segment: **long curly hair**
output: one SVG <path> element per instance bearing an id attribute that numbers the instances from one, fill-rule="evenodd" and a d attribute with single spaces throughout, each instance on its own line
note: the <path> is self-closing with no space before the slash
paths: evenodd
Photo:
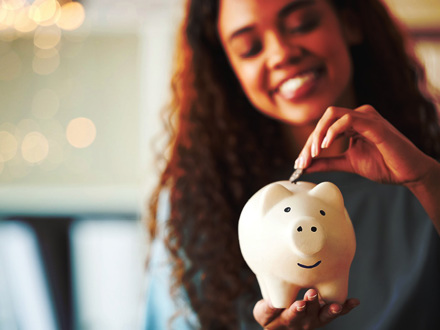
<path id="1" fill-rule="evenodd" d="M 246 265 L 240 253 L 237 234 L 237 224 L 242 207 L 254 192 L 269 182 L 280 179 L 280 173 L 289 174 L 293 160 L 286 155 L 280 123 L 263 115 L 250 104 L 230 66 L 219 39 L 216 25 L 220 0 L 188 0 L 186 10 L 177 45 L 177 54 L 172 85 L 173 99 L 167 110 L 168 148 L 164 155 L 165 167 L 150 201 L 149 233 L 153 239 L 157 234 L 157 216 L 159 193 L 169 191 L 170 215 L 167 220 L 165 242 L 173 266 L 173 295 L 183 291 L 198 319 L 200 327 L 204 329 L 237 328 L 240 320 L 252 316 L 252 308 L 259 294 L 255 278 Z M 436 158 L 440 156 L 440 133 L 435 105 L 420 88 L 426 84 L 424 72 L 412 53 L 408 52 L 406 42 L 387 10 L 379 0 L 330 0 L 337 12 L 348 8 L 358 19 L 363 35 L 363 43 L 351 49 L 354 66 L 354 84 L 359 104 L 370 104 L 426 153 Z"/>

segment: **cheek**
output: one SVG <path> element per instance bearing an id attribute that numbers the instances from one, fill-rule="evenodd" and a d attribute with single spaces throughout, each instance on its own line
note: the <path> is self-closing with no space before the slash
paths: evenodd
<path id="1" fill-rule="evenodd" d="M 321 45 L 320 51 L 326 59 L 328 72 L 336 81 L 345 81 L 350 79 L 351 75 L 351 57 L 349 52 L 348 47 L 344 39 L 336 31 L 334 32 L 335 38 L 323 38 L 320 42 L 316 42 L 317 45 Z"/>
<path id="2" fill-rule="evenodd" d="M 242 64 L 236 67 L 240 69 L 235 71 L 238 78 L 245 92 L 249 99 L 253 100 L 259 97 L 262 87 L 263 83 L 263 79 L 261 71 L 257 65 L 247 64 Z"/>

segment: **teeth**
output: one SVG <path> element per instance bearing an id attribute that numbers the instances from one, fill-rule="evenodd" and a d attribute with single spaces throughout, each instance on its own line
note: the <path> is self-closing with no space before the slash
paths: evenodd
<path id="1" fill-rule="evenodd" d="M 308 72 L 310 73 L 303 74 L 294 78 L 292 78 L 288 80 L 281 85 L 279 89 L 281 93 L 291 93 L 295 91 L 305 84 L 306 83 L 315 78 L 315 76 L 316 76 L 314 72 Z"/>

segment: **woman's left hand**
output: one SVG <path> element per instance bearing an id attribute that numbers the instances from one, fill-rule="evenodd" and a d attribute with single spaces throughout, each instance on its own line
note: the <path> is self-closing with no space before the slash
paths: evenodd
<path id="1" fill-rule="evenodd" d="M 297 168 L 306 168 L 307 173 L 321 171 L 343 171 L 355 173 L 374 181 L 385 183 L 401 184 L 406 185 L 423 181 L 437 162 L 422 152 L 409 140 L 375 110 L 372 106 L 365 105 L 353 110 L 345 108 L 333 107 L 328 108 L 318 123 L 315 129 L 308 139 L 295 164 Z M 341 155 L 335 157 L 317 158 L 322 150 L 330 146 L 340 136 L 346 136 L 351 138 L 349 149 Z"/>

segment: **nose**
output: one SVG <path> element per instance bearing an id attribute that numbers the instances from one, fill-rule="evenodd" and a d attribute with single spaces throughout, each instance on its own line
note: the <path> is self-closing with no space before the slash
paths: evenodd
<path id="1" fill-rule="evenodd" d="M 303 256 L 311 256 L 321 251 L 324 245 L 325 241 L 325 233 L 322 226 L 319 223 L 319 222 L 312 218 L 308 218 L 295 222 L 292 229 L 292 240 L 294 248 L 298 252 Z"/>
<path id="2" fill-rule="evenodd" d="M 289 44 L 282 35 L 276 32 L 268 33 L 266 38 L 267 60 L 267 65 L 269 69 L 277 69 L 281 68 L 286 65 L 290 64 L 294 64 L 298 62 L 302 55 L 302 50 L 299 46 Z"/>

